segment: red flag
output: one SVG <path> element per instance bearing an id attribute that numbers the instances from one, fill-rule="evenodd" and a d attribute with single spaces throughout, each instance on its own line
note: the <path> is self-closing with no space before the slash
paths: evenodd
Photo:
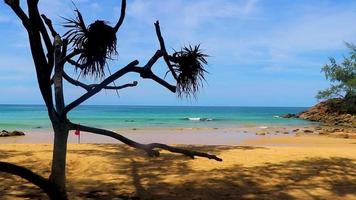
<path id="1" fill-rule="evenodd" d="M 75 132 L 75 135 L 79 136 L 80 135 L 80 131 L 79 126 L 78 126 Z"/>

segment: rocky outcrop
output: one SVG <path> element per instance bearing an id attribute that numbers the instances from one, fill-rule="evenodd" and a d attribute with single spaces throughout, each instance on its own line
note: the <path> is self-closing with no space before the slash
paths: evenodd
<path id="1" fill-rule="evenodd" d="M 25 133 L 20 131 L 15 131 L 9 132 L 5 130 L 2 130 L 0 133 L 0 137 L 4 137 L 19 136 L 25 136 Z"/>
<path id="2" fill-rule="evenodd" d="M 282 116 L 282 118 L 298 118 L 298 115 L 297 114 L 289 113 L 287 114 Z"/>
<path id="3" fill-rule="evenodd" d="M 295 134 L 296 136 L 309 135 L 319 135 L 331 137 L 343 138 L 352 139 L 356 139 L 356 127 L 335 126 L 334 125 L 330 126 L 331 125 L 325 125 L 327 126 L 321 125 L 323 126 L 309 127 L 305 127 L 300 130 L 298 129 L 297 133 L 296 131 Z"/>
<path id="4" fill-rule="evenodd" d="M 356 127 L 356 115 L 352 114 L 344 113 L 340 112 L 332 106 L 330 106 L 330 101 L 326 101 L 318 104 L 303 112 L 298 115 L 299 118 L 302 119 L 313 121 L 321 122 L 328 125 L 335 125 L 349 127 Z"/>

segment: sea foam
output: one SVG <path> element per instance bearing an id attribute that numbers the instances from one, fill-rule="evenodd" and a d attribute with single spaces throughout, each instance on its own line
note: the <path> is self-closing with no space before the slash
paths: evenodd
<path id="1" fill-rule="evenodd" d="M 204 118 L 196 117 L 192 117 L 190 118 L 186 118 L 186 120 L 193 121 L 213 121 L 213 119 L 211 118 Z"/>

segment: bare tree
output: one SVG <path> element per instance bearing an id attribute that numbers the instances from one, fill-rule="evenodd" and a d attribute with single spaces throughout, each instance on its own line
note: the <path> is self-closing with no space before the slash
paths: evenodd
<path id="1" fill-rule="evenodd" d="M 154 23 L 160 48 L 154 54 L 145 65 L 139 67 L 139 61 L 135 60 L 106 77 L 104 71 L 108 59 L 117 53 L 116 46 L 116 33 L 124 22 L 126 6 L 126 0 L 122 0 L 120 18 L 114 27 L 107 25 L 104 21 L 98 20 L 87 27 L 79 10 L 75 10 L 77 17 L 73 19 L 67 19 L 64 27 L 68 29 L 66 33 L 61 36 L 54 28 L 50 19 L 39 12 L 38 7 L 39 0 L 27 0 L 28 10 L 27 14 L 21 7 L 19 0 L 5 0 L 6 4 L 11 8 L 21 21 L 28 34 L 29 41 L 39 87 L 51 121 L 54 132 L 54 143 L 51 173 L 48 181 L 36 175 L 29 173 L 20 173 L 16 166 L 2 163 L 0 170 L 6 172 L 18 175 L 31 181 L 30 175 L 36 179 L 35 184 L 39 186 L 49 194 L 54 190 L 42 186 L 48 182 L 54 185 L 63 194 L 62 199 L 66 199 L 66 164 L 67 142 L 69 131 L 78 129 L 87 132 L 111 137 L 134 148 L 144 150 L 149 156 L 156 157 L 160 155 L 159 148 L 193 158 L 197 156 L 222 161 L 217 156 L 156 143 L 148 144 L 141 144 L 115 132 L 98 128 L 86 126 L 71 122 L 67 117 L 68 113 L 78 106 L 104 89 L 117 90 L 137 86 L 138 81 L 119 86 L 114 85 L 114 81 L 129 73 L 137 73 L 144 79 L 151 79 L 179 96 L 186 96 L 195 95 L 202 83 L 205 71 L 204 67 L 207 63 L 205 59 L 206 55 L 201 52 L 199 46 L 189 46 L 175 52 L 171 55 L 167 52 L 158 21 Z M 74 101 L 66 105 L 64 99 L 63 80 L 75 86 L 83 88 L 86 92 Z M 80 72 L 82 76 L 99 77 L 102 81 L 97 84 L 86 84 L 75 79 L 65 72 L 64 65 L 71 65 Z M 171 84 L 151 71 L 155 63 L 162 57 L 168 69 L 167 73 L 171 74 L 177 84 Z"/>

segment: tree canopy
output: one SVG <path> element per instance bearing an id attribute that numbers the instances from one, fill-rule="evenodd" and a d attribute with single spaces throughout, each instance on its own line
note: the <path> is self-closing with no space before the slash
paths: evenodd
<path id="1" fill-rule="evenodd" d="M 320 100 L 327 100 L 338 99 L 344 101 L 344 105 L 339 108 L 342 109 L 346 112 L 356 113 L 356 46 L 352 44 L 346 43 L 346 46 L 350 49 L 350 53 L 349 57 L 344 57 L 344 59 L 341 63 L 337 63 L 336 58 L 330 58 L 330 63 L 325 65 L 322 69 L 322 72 L 324 72 L 326 79 L 331 82 L 331 86 L 325 90 L 319 91 L 316 98 Z"/>

